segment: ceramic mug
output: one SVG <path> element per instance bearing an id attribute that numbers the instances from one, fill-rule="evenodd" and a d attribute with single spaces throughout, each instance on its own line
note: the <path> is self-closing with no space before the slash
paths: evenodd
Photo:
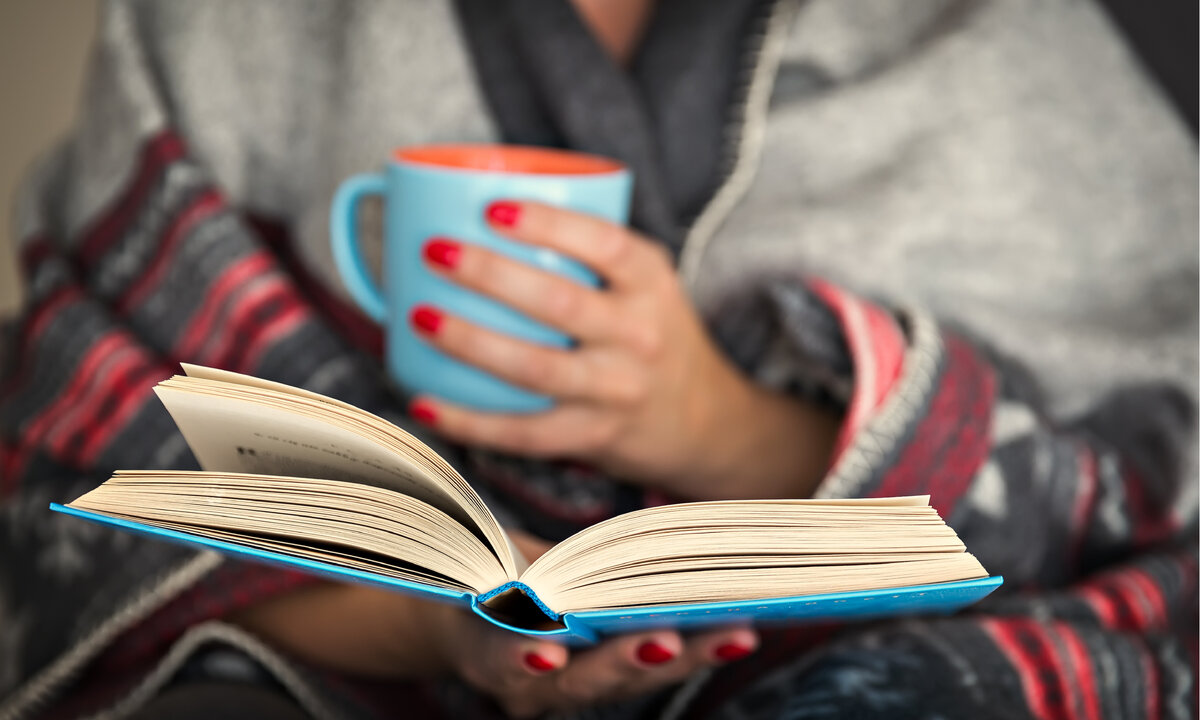
<path id="1" fill-rule="evenodd" d="M 496 331 L 547 346 L 569 348 L 571 339 L 504 305 L 445 280 L 426 268 L 421 249 L 431 238 L 442 236 L 489 249 L 588 286 L 598 286 L 598 277 L 583 265 L 550 250 L 515 242 L 493 232 L 485 220 L 485 208 L 496 199 L 533 200 L 589 214 L 622 224 L 627 221 L 632 184 L 631 174 L 620 162 L 597 156 L 544 148 L 480 144 L 419 146 L 394 151 L 383 172 L 352 176 L 341 184 L 333 199 L 330 222 L 333 256 L 339 272 L 352 297 L 366 313 L 385 328 L 386 364 L 390 375 L 408 392 L 434 395 L 454 403 L 492 412 L 533 412 L 550 408 L 552 399 L 508 384 L 478 369 L 444 355 L 415 333 L 408 318 L 415 305 L 429 304 Z M 373 280 L 358 244 L 356 215 L 359 201 L 368 196 L 380 196 L 385 204 L 382 285 Z"/>

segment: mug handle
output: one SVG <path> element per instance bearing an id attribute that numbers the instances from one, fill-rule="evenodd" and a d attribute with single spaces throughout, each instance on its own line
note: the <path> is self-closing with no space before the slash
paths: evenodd
<path id="1" fill-rule="evenodd" d="M 367 315 L 382 325 L 386 319 L 386 301 L 378 285 L 371 276 L 358 245 L 357 211 L 360 200 L 369 195 L 384 196 L 387 183 L 385 177 L 379 174 L 361 174 L 350 177 L 341 184 L 334 195 L 330 216 L 330 232 L 332 252 L 336 267 L 350 294 Z"/>

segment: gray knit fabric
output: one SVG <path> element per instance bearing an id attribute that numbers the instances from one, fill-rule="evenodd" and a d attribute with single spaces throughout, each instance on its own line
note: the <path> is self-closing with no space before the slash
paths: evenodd
<path id="1" fill-rule="evenodd" d="M 1197 170 L 1195 142 L 1093 3 L 1062 0 L 911 0 L 814 0 L 801 5 L 788 36 L 764 131 L 767 148 L 750 188 L 705 249 L 693 290 L 703 308 L 766 269 L 820 275 L 871 296 L 924 306 L 970 328 L 985 328 L 990 340 L 1033 366 L 1059 412 L 1074 412 L 1121 379 L 1168 379 L 1195 391 L 1197 379 Z M 290 0 L 184 3 L 118 0 L 107 14 L 102 34 L 128 38 L 129 57 L 100 56 L 97 64 L 134 64 L 144 52 L 162 74 L 158 87 L 142 87 L 143 73 L 126 72 L 128 99 L 86 98 L 87 126 L 97 137 L 133 138 L 129 133 L 105 133 L 108 121 L 155 131 L 171 118 L 235 204 L 265 216 L 291 218 L 307 262 L 338 293 L 344 292 L 332 266 L 326 229 L 329 199 L 341 178 L 380 166 L 394 146 L 437 141 L 483 141 L 497 138 L 448 3 Z M 74 237 L 84 219 L 107 197 L 65 197 L 60 237 Z M 117 143 L 90 165 L 97 178 L 120 175 L 134 151 Z M 79 182 L 72 187 L 112 190 L 113 182 Z"/>
<path id="2" fill-rule="evenodd" d="M 1197 377 L 1197 167 L 1195 139 L 1138 67 L 1099 9 L 1089 2 L 1010 0 L 1003 2 L 814 0 L 799 12 L 779 71 L 761 164 L 753 184 L 708 248 L 695 290 L 706 305 L 753 274 L 782 267 L 832 280 L 868 295 L 924 307 L 975 330 L 1031 366 L 1058 412 L 1074 412 L 1121 380 L 1166 378 L 1195 392 Z M 801 79 L 816 72 L 824 81 L 820 90 Z"/>

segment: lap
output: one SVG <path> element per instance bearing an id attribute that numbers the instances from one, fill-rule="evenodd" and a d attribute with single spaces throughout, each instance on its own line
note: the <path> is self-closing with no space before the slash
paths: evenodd
<path id="1" fill-rule="evenodd" d="M 265 720 L 305 720 L 309 717 L 283 690 L 272 687 L 225 681 L 202 681 L 169 687 L 129 717 L 129 720 L 209 720 L 213 718 L 253 718 Z"/>

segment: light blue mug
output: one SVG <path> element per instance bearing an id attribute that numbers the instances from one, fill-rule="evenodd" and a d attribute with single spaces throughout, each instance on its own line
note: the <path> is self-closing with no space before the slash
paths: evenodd
<path id="1" fill-rule="evenodd" d="M 552 399 L 508 384 L 478 369 L 441 354 L 413 331 L 408 318 L 415 305 L 432 305 L 499 332 L 553 347 L 570 347 L 571 339 L 497 302 L 438 277 L 423 264 L 422 247 L 432 238 L 440 236 L 481 246 L 587 285 L 598 286 L 598 279 L 586 266 L 548 250 L 507 240 L 492 231 L 485 220 L 485 208 L 496 199 L 533 200 L 591 214 L 621 224 L 627 221 L 633 177 L 621 163 L 597 156 L 535 147 L 466 144 L 421 146 L 396 150 L 383 173 L 355 175 L 342 183 L 333 199 L 330 223 L 333 257 L 350 294 L 368 315 L 385 328 L 387 371 L 409 392 L 430 394 L 458 404 L 492 412 L 533 412 L 550 408 Z M 372 195 L 381 196 L 385 204 L 382 288 L 372 279 L 357 240 L 357 210 L 360 199 Z"/>

